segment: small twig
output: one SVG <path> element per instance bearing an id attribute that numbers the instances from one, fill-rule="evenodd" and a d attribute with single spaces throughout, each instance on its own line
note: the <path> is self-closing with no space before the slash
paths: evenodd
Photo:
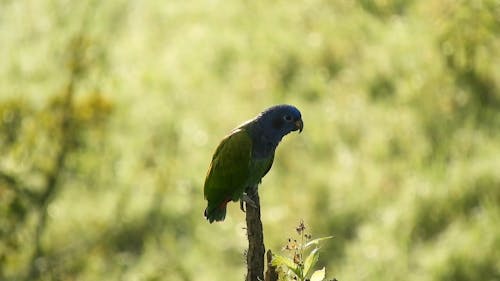
<path id="1" fill-rule="evenodd" d="M 0 170 L 0 182 L 2 182 L 6 184 L 4 186 L 16 193 L 16 195 L 23 196 L 32 201 L 34 201 L 38 200 L 38 195 L 29 188 L 16 177 L 12 175 L 8 174 L 3 171 Z"/>
<path id="2" fill-rule="evenodd" d="M 263 238 L 263 229 L 260 217 L 260 202 L 257 188 L 255 187 L 250 189 L 251 191 L 247 194 L 251 200 L 256 204 L 255 208 L 247 205 L 246 214 L 247 234 L 249 245 L 247 253 L 247 270 L 246 281 L 255 281 L 264 280 L 263 271 L 264 273 L 264 260 L 265 248 Z"/>

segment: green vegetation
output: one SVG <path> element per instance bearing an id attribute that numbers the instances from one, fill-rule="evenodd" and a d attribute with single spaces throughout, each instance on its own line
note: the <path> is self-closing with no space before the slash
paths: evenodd
<path id="1" fill-rule="evenodd" d="M 302 110 L 305 132 L 287 138 L 278 149 L 273 170 L 264 178 L 260 191 L 266 246 L 278 253 L 296 222 L 303 218 L 317 237 L 334 235 L 321 249 L 321 258 L 315 268 L 326 268 L 327 275 L 341 280 L 500 280 L 500 3 L 496 0 L 463 0 L 251 1 L 24 1 L 0 0 L 0 280 L 243 280 L 245 247 L 244 214 L 232 203 L 225 223 L 209 225 L 204 219 L 203 181 L 211 156 L 220 139 L 234 127 L 274 103 L 292 103 Z"/>
<path id="2" fill-rule="evenodd" d="M 299 238 L 289 238 L 287 243 L 283 249 L 288 253 L 286 256 L 279 254 L 274 254 L 271 263 L 276 269 L 280 280 L 293 280 L 304 281 L 308 280 L 315 281 L 321 281 L 325 280 L 325 268 L 317 270 L 314 269 L 319 259 L 319 242 L 333 238 L 330 236 L 312 239 L 312 235 L 306 232 L 306 227 L 303 221 L 301 221 L 296 229 Z"/>

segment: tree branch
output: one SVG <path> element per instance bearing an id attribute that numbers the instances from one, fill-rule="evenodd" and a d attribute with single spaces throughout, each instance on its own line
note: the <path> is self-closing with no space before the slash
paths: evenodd
<path id="1" fill-rule="evenodd" d="M 260 202 L 257 187 L 251 188 L 247 194 L 251 200 L 255 203 L 255 207 L 251 206 L 247 206 L 246 211 L 247 234 L 249 245 L 247 253 L 247 270 L 246 281 L 255 281 L 264 280 L 263 271 L 264 273 L 264 258 L 265 248 L 263 238 L 263 229 L 260 217 Z"/>

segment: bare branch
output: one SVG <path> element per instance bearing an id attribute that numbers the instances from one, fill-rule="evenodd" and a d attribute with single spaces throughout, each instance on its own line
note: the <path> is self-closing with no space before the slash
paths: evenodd
<path id="1" fill-rule="evenodd" d="M 255 203 L 255 207 L 248 206 L 246 212 L 247 233 L 249 245 L 247 253 L 247 272 L 246 281 L 255 281 L 264 280 L 263 271 L 264 273 L 264 258 L 265 248 L 263 238 L 263 229 L 260 217 L 260 201 L 257 188 L 256 187 L 251 189 L 252 191 L 247 193 L 251 200 Z"/>

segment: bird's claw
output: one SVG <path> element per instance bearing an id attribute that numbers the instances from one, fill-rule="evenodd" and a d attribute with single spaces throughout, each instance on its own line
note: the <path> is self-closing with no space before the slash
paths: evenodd
<path id="1" fill-rule="evenodd" d="M 245 207 L 249 205 L 254 208 L 257 208 L 257 204 L 249 197 L 247 193 L 243 193 L 242 197 L 240 199 L 240 209 L 244 212 L 246 212 Z"/>

